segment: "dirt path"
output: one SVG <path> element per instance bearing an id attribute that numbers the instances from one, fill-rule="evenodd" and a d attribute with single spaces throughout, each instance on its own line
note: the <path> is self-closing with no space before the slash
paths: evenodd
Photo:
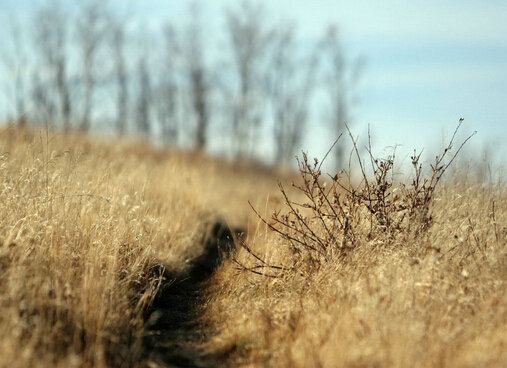
<path id="1" fill-rule="evenodd" d="M 147 330 L 143 340 L 143 361 L 147 367 L 194 367 L 198 368 L 219 367 L 223 365 L 223 357 L 215 357 L 208 354 L 200 347 L 202 342 L 206 340 L 206 331 L 199 325 L 198 318 L 201 312 L 202 296 L 203 287 L 221 261 L 226 258 L 234 247 L 232 232 L 227 225 L 217 221 L 203 239 L 203 253 L 192 261 L 187 273 L 179 275 L 165 274 L 166 282 L 159 295 L 146 315 Z M 240 231 L 235 230 L 236 234 Z"/>

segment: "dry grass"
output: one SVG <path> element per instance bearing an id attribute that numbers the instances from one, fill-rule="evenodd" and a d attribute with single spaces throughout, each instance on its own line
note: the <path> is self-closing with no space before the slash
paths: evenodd
<path id="1" fill-rule="evenodd" d="M 161 278 L 155 272 L 158 263 L 177 270 L 185 268 L 185 260 L 198 252 L 199 240 L 206 225 L 221 216 L 232 225 L 248 228 L 246 246 L 270 265 L 290 265 L 287 270 L 271 269 L 277 277 L 270 278 L 239 269 L 235 262 L 224 262 L 209 284 L 204 321 L 214 333 L 204 347 L 217 356 L 227 356 L 229 366 L 318 367 L 402 367 L 411 366 L 502 367 L 507 359 L 507 298 L 505 290 L 507 271 L 507 193 L 503 184 L 490 184 L 457 174 L 436 189 L 430 209 L 431 225 L 416 231 L 402 227 L 386 236 L 367 236 L 371 224 L 355 224 L 357 239 L 349 251 L 330 251 L 317 263 L 296 257 L 286 241 L 263 224 L 248 205 L 248 200 L 265 219 L 273 208 L 286 209 L 274 175 L 267 170 L 243 165 L 237 166 L 189 153 L 160 151 L 138 143 L 93 141 L 82 136 L 8 129 L 0 133 L 0 325 L 0 367 L 51 367 L 135 365 L 139 358 L 138 339 L 143 329 L 142 313 L 156 293 Z M 259 262 L 243 247 L 235 254 L 238 263 L 254 268 Z M 296 191 L 287 190 L 287 198 L 301 200 Z M 383 227 L 377 224 L 373 235 Z"/>
<path id="2" fill-rule="evenodd" d="M 505 291 L 507 272 L 506 239 L 506 191 L 491 191 L 478 185 L 465 188 L 456 185 L 441 190 L 434 210 L 435 224 L 425 235 L 383 244 L 366 243 L 345 258 L 332 258 L 309 277 L 294 272 L 272 279 L 245 272 L 238 275 L 233 266 L 223 267 L 216 277 L 217 295 L 208 311 L 208 318 L 218 325 L 219 332 L 210 345 L 210 349 L 220 349 L 237 353 L 234 365 L 305 367 L 432 367 L 440 366 L 471 367 L 503 367 L 506 361 L 507 299 Z M 287 258 L 281 247 L 272 246 L 281 240 L 268 233 L 258 237 L 252 247 L 260 253 L 268 254 L 271 262 L 284 262 Z M 496 200 L 496 230 L 491 211 L 492 200 Z M 250 260 L 246 251 L 237 256 L 245 262 Z"/>
<path id="3" fill-rule="evenodd" d="M 99 142 L 75 135 L 63 135 L 51 132 L 7 129 L 0 133 L 0 304 L 2 312 L 0 316 L 0 366 L 9 367 L 47 366 L 52 367 L 126 365 L 137 361 L 139 352 L 137 345 L 142 329 L 142 313 L 155 294 L 160 278 L 154 271 L 156 264 L 161 263 L 175 270 L 183 269 L 188 258 L 197 251 L 204 226 L 220 215 L 232 222 L 245 222 L 248 215 L 243 204 L 249 199 L 258 199 L 257 206 L 265 205 L 266 193 L 275 188 L 274 181 L 265 173 L 246 175 L 247 167 L 237 168 L 195 154 L 158 151 L 142 144 Z"/>
<path id="4" fill-rule="evenodd" d="M 369 178 L 365 175 L 360 185 L 350 185 L 350 175 L 343 181 L 337 176 L 322 182 L 319 163 L 310 164 L 304 156 L 300 164 L 302 181 L 297 186 L 300 195 L 289 194 L 280 186 L 286 202 L 285 208 L 271 215 L 260 214 L 264 229 L 245 243 L 236 257 L 236 264 L 225 265 L 216 276 L 209 293 L 214 296 L 205 316 L 218 332 L 208 345 L 209 349 L 233 355 L 231 366 L 321 367 L 504 367 L 507 360 L 507 297 L 505 288 L 507 279 L 507 195 L 504 183 L 488 183 L 460 171 L 444 184 L 440 179 L 446 167 L 442 158 L 458 148 L 450 145 L 424 177 L 417 154 L 413 156 L 415 179 L 407 184 L 391 181 L 392 159 L 371 161 L 374 174 Z"/>

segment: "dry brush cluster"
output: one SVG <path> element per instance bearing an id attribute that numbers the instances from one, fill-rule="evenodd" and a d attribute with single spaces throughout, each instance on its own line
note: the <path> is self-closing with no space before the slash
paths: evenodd
<path id="1" fill-rule="evenodd" d="M 465 144 L 475 133 L 469 136 L 458 147 L 455 138 L 463 122 L 461 118 L 448 144 L 425 172 L 421 160 L 421 153 L 414 152 L 411 161 L 413 168 L 413 178 L 407 182 L 396 182 L 394 171 L 395 153 L 384 159 L 375 157 L 372 152 L 370 136 L 366 149 L 368 153 L 368 163 L 371 167 L 371 175 L 367 174 L 366 163 L 361 159 L 357 143 L 348 129 L 348 133 L 353 145 L 353 150 L 350 155 L 356 157 L 361 175 L 359 183 L 355 184 L 350 170 L 342 170 L 334 176 L 324 177 L 321 170 L 322 164 L 315 158 L 312 164 L 304 152 L 298 162 L 300 181 L 291 185 L 297 193 L 291 197 L 280 182 L 279 188 L 284 200 L 285 208 L 276 210 L 270 220 L 266 220 L 252 207 L 263 223 L 272 231 L 281 237 L 294 257 L 294 265 L 271 265 L 253 252 L 247 245 L 243 243 L 244 248 L 260 263 L 253 267 L 239 266 L 259 274 L 264 274 L 259 269 L 266 269 L 286 271 L 292 269 L 315 269 L 335 255 L 344 256 L 362 244 L 371 244 L 377 246 L 388 246 L 397 237 L 405 238 L 422 233 L 432 225 L 431 207 L 438 184 Z"/>

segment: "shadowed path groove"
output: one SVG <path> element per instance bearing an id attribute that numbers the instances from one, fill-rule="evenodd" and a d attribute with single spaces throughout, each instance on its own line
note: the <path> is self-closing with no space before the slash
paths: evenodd
<path id="1" fill-rule="evenodd" d="M 145 367 L 193 367 L 198 368 L 219 367 L 224 360 L 206 353 L 200 346 L 205 339 L 205 330 L 199 325 L 198 318 L 201 312 L 202 292 L 204 286 L 222 260 L 228 257 L 234 246 L 233 234 L 229 227 L 222 222 L 216 222 L 203 238 L 203 253 L 192 260 L 187 272 L 179 275 L 172 275 L 164 270 L 164 283 L 159 294 L 146 314 L 146 324 L 147 328 L 143 340 L 143 360 Z M 241 230 L 234 230 L 236 235 L 242 234 Z"/>

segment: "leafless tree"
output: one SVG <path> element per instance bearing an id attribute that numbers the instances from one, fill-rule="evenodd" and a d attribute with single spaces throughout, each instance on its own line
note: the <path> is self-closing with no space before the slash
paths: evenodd
<path id="1" fill-rule="evenodd" d="M 91 115 L 93 111 L 93 100 L 97 78 L 95 70 L 98 52 L 104 40 L 107 33 L 106 31 L 109 24 L 106 10 L 104 0 L 87 0 L 78 2 L 79 14 L 77 24 L 77 33 L 78 43 L 81 50 L 82 60 L 83 95 L 82 97 L 83 109 L 79 127 L 81 131 L 88 131 L 91 123 Z"/>
<path id="2" fill-rule="evenodd" d="M 44 124 L 49 125 L 54 125 L 54 118 L 56 115 L 57 108 L 55 104 L 55 100 L 51 98 L 47 90 L 47 85 L 42 82 L 39 72 L 33 69 L 31 79 L 30 95 L 34 111 L 36 115 L 34 117 L 34 121 L 44 122 Z"/>
<path id="3" fill-rule="evenodd" d="M 288 25 L 277 29 L 275 40 L 270 57 L 267 78 L 267 94 L 270 100 L 273 119 L 273 127 L 275 151 L 275 162 L 279 164 L 288 164 L 301 144 L 308 118 L 311 95 L 315 84 L 315 74 L 318 60 L 316 51 L 303 50 L 303 55 L 299 52 L 294 35 L 294 27 Z"/>
<path id="4" fill-rule="evenodd" d="M 114 67 L 114 77 L 116 88 L 116 122 L 115 124 L 117 136 L 121 136 L 125 134 L 128 114 L 129 88 L 128 90 L 129 78 L 125 56 L 126 36 L 125 23 L 120 21 L 116 21 L 111 23 L 111 42 Z"/>
<path id="5" fill-rule="evenodd" d="M 156 107 L 157 115 L 161 130 L 163 140 L 166 145 L 174 145 L 178 143 L 180 131 L 178 116 L 179 94 L 179 84 L 177 76 L 177 72 L 179 55 L 179 46 L 177 40 L 177 35 L 174 29 L 168 25 L 164 30 L 164 46 L 162 57 L 162 64 L 161 73 L 158 79 L 158 86 L 156 96 Z"/>
<path id="6" fill-rule="evenodd" d="M 26 124 L 26 112 L 27 106 L 26 99 L 27 74 L 28 66 L 28 58 L 25 46 L 25 41 L 23 35 L 21 26 L 17 20 L 11 18 L 8 24 L 11 43 L 11 52 L 2 54 L 3 61 L 6 69 L 12 78 L 12 84 L 9 89 L 8 96 L 13 96 L 14 101 L 14 110 L 16 121 L 21 126 Z"/>
<path id="7" fill-rule="evenodd" d="M 339 35 L 337 27 L 333 25 L 328 27 L 322 43 L 325 63 L 328 67 L 325 73 L 325 78 L 330 99 L 331 105 L 331 127 L 333 134 L 337 135 L 345 130 L 345 124 L 351 125 L 351 113 L 350 108 L 354 98 L 355 89 L 361 72 L 362 64 L 360 60 L 349 64 L 346 59 Z M 338 145 L 334 148 L 335 156 L 335 164 L 338 169 L 343 167 L 345 150 L 343 145 Z"/>
<path id="8" fill-rule="evenodd" d="M 209 123 L 209 99 L 210 89 L 209 84 L 208 69 L 205 61 L 204 48 L 202 37 L 202 25 L 200 21 L 200 17 L 199 10 L 195 2 L 191 7 L 191 13 L 192 19 L 186 32 L 187 36 L 183 51 L 185 58 L 186 71 L 190 96 L 190 104 L 193 114 L 196 119 L 196 126 L 194 138 L 195 147 L 199 150 L 206 148 Z"/>
<path id="9" fill-rule="evenodd" d="M 53 89 L 58 97 L 58 114 L 62 121 L 63 129 L 67 132 L 71 126 L 71 116 L 72 110 L 70 88 L 70 83 L 68 73 L 68 15 L 59 0 L 53 0 L 44 4 L 36 13 L 34 19 L 34 41 L 37 50 L 40 54 L 38 58 L 48 74 L 45 87 L 46 99 L 50 99 Z M 48 116 L 52 123 L 55 120 L 55 116 Z M 38 76 L 40 84 L 44 84 L 40 74 Z"/>
<path id="10" fill-rule="evenodd" d="M 251 152 L 256 143 L 263 119 L 263 108 L 261 100 L 262 94 L 262 66 L 270 38 L 271 33 L 264 24 L 263 9 L 247 1 L 243 1 L 237 6 L 228 10 L 227 15 L 227 26 L 233 57 L 237 83 L 237 99 L 232 102 L 231 127 L 234 151 L 240 156 Z"/>
<path id="11" fill-rule="evenodd" d="M 151 101 L 152 97 L 151 82 L 146 55 L 141 55 L 138 62 L 137 69 L 138 84 L 137 89 L 138 93 L 137 97 L 136 112 L 136 124 L 138 133 L 146 139 L 149 135 L 151 127 Z"/>

